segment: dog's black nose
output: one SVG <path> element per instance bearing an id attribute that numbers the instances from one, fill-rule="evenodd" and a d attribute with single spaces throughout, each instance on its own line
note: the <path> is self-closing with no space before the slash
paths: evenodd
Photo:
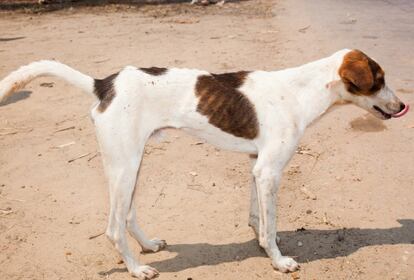
<path id="1" fill-rule="evenodd" d="M 405 104 L 401 102 L 400 104 L 400 108 L 399 112 L 402 112 L 400 111 L 404 110 L 405 106 Z"/>

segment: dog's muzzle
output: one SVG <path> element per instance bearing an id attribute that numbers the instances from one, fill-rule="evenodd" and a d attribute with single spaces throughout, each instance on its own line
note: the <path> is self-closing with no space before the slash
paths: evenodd
<path id="1" fill-rule="evenodd" d="M 377 111 L 386 119 L 402 117 L 404 115 L 409 111 L 409 105 L 401 102 L 400 105 L 399 111 L 391 114 L 386 112 L 378 106 L 374 105 L 373 108 Z"/>

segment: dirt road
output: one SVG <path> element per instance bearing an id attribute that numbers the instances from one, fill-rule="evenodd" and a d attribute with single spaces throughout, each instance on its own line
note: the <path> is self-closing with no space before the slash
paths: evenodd
<path id="1" fill-rule="evenodd" d="M 148 235 L 166 239 L 169 245 L 166 250 L 155 254 L 140 255 L 140 260 L 157 268 L 161 273 L 160 279 L 412 279 L 414 272 L 414 143 L 414 113 L 409 113 L 404 118 L 382 122 L 350 105 L 333 110 L 308 130 L 298 153 L 286 169 L 279 195 L 278 227 L 282 240 L 281 251 L 295 257 L 303 265 L 299 272 L 287 275 L 274 271 L 247 224 L 249 197 L 249 163 L 248 156 L 219 150 L 177 131 L 168 131 L 166 138 L 159 143 L 151 141 L 147 147 L 137 191 L 137 213 L 140 223 Z M 293 66 L 326 56 L 341 48 L 360 48 L 378 60 L 385 70 L 387 81 L 407 103 L 414 103 L 414 62 L 412 52 L 414 37 L 414 5 L 408 1 L 339 1 L 306 0 L 274 1 L 257 0 L 226 4 L 222 7 L 195 7 L 184 4 L 125 8 L 116 6 L 64 10 L 46 14 L 0 13 L 0 78 L 21 65 L 39 59 L 57 59 L 98 78 L 115 72 L 125 65 L 199 68 L 217 72 L 247 69 L 271 70 Z M 100 157 L 88 111 L 94 99 L 57 80 L 43 77 L 0 106 L 0 279 L 131 279 L 116 252 L 104 236 L 108 210 L 108 195 Z M 135 253 L 139 255 L 139 246 L 131 240 Z"/>

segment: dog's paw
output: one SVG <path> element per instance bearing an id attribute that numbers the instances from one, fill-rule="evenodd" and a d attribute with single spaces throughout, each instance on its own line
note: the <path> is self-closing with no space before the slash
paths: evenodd
<path id="1" fill-rule="evenodd" d="M 165 240 L 161 240 L 157 238 L 153 238 L 155 239 L 151 239 L 145 248 L 142 248 L 142 252 L 145 253 L 150 253 L 157 252 L 165 248 L 167 244 Z"/>
<path id="2" fill-rule="evenodd" d="M 131 275 L 141 280 L 146 280 L 156 278 L 159 274 L 159 273 L 156 269 L 146 265 L 141 265 L 137 267 L 137 268 L 132 271 L 131 270 Z"/>
<path id="3" fill-rule="evenodd" d="M 277 260 L 272 262 L 273 267 L 282 272 L 292 272 L 298 270 L 300 266 L 299 265 L 296 261 L 289 257 L 282 256 L 277 259 Z"/>

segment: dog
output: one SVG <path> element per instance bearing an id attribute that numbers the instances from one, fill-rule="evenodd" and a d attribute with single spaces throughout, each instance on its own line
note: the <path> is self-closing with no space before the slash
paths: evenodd
<path id="1" fill-rule="evenodd" d="M 298 67 L 277 71 L 243 71 L 231 73 L 215 74 L 195 69 L 161 68 L 140 68 L 128 66 L 119 72 L 102 79 L 95 79 L 56 61 L 39 61 L 23 66 L 0 81 L 0 101 L 23 87 L 38 76 L 55 76 L 63 79 L 97 98 L 97 103 L 92 107 L 91 116 L 94 123 L 106 174 L 109 182 L 110 202 L 110 212 L 106 235 L 119 252 L 129 272 L 138 279 L 150 279 L 159 275 L 156 269 L 139 263 L 129 249 L 126 237 L 127 231 L 138 241 L 144 251 L 156 252 L 167 246 L 164 240 L 147 238 L 137 223 L 133 198 L 138 173 L 146 142 L 155 133 L 165 128 L 181 129 L 210 143 L 224 149 L 252 154 L 253 166 L 252 170 L 253 178 L 249 223 L 255 232 L 260 245 L 270 258 L 273 267 L 282 272 L 292 272 L 300 267 L 292 258 L 282 255 L 277 245 L 276 220 L 276 196 L 283 169 L 294 154 L 305 128 L 327 111 L 332 106 L 339 103 L 353 103 L 383 120 L 404 115 L 409 109 L 385 83 L 384 72 L 378 63 L 361 51 L 344 49 L 330 56 Z"/>

